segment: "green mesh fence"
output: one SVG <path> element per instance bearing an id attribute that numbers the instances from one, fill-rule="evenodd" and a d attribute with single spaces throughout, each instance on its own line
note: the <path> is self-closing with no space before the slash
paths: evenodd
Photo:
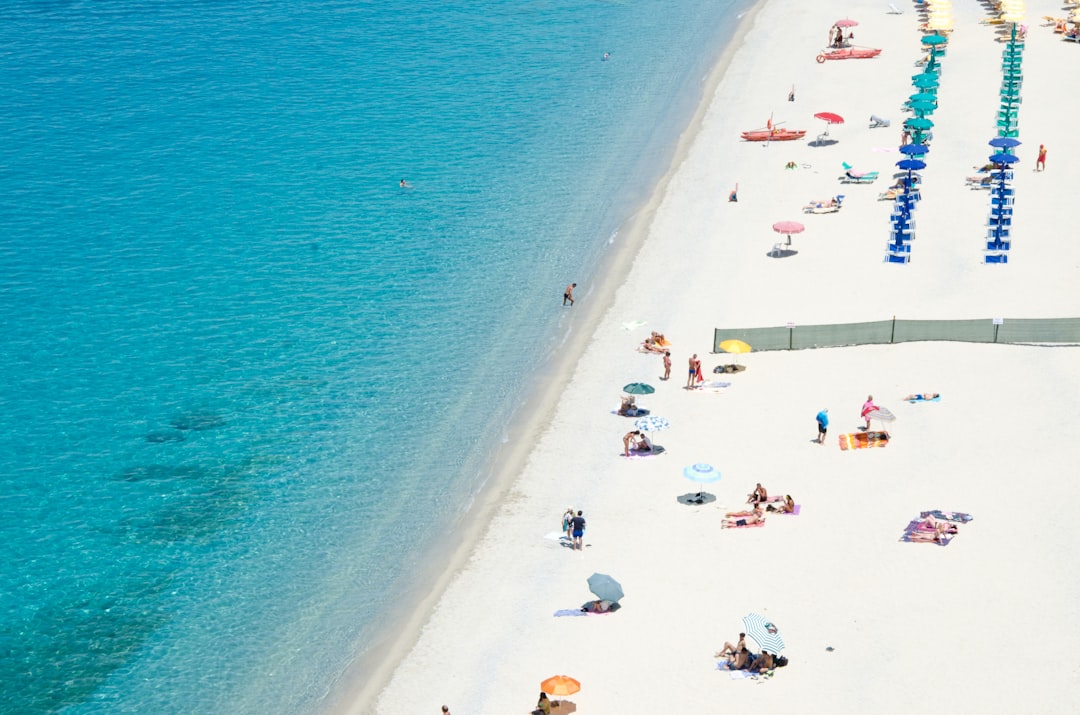
<path id="1" fill-rule="evenodd" d="M 870 322 L 782 327 L 714 329 L 714 352 L 722 352 L 720 345 L 724 340 L 739 339 L 751 345 L 754 351 L 804 349 L 872 344 L 884 344 L 919 341 L 953 341 L 960 342 L 1080 344 L 1080 318 L 1006 319 L 999 321 L 989 318 L 972 320 L 904 320 L 898 319 Z"/>

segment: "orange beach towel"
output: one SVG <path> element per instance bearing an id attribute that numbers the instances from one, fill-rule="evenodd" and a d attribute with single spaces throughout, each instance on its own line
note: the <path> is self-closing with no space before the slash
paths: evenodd
<path id="1" fill-rule="evenodd" d="M 883 447 L 887 446 L 889 439 L 888 432 L 860 432 L 856 433 L 843 434 L 839 436 L 839 445 L 841 450 L 851 450 L 875 447 Z"/>

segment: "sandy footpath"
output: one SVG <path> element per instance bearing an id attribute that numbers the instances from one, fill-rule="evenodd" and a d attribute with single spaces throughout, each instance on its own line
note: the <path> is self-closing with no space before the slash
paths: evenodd
<path id="1" fill-rule="evenodd" d="M 955 0 L 956 27 L 946 55 L 911 265 L 884 264 L 890 205 L 875 199 L 890 181 L 920 38 L 912 5 L 891 16 L 880 0 L 767 0 L 715 91 L 688 149 L 679 157 L 628 277 L 576 365 L 567 388 L 464 568 L 454 577 L 373 709 L 384 715 L 436 713 L 444 702 L 455 715 L 529 713 L 544 678 L 564 672 L 583 682 L 573 700 L 581 713 L 705 713 L 761 707 L 760 712 L 899 713 L 921 706 L 954 713 L 1080 712 L 1080 671 L 1070 647 L 1080 633 L 1080 577 L 1074 557 L 1080 452 L 1080 348 L 927 343 L 743 355 L 730 387 L 716 392 L 685 391 L 687 357 L 696 351 L 709 371 L 731 357 L 711 354 L 713 328 L 911 318 L 1080 317 L 1080 243 L 1072 230 L 1076 153 L 1068 124 L 1080 114 L 1080 99 L 1064 78 L 1080 67 L 1080 48 L 1038 25 L 1040 15 L 1063 15 L 1057 2 L 1030 1 L 1012 251 L 1008 266 L 981 265 L 989 196 L 966 188 L 963 179 L 988 157 L 997 107 L 1001 52 L 982 4 Z M 779 625 L 791 663 L 768 681 L 736 681 L 717 669 L 712 653 L 739 633 L 742 616 L 755 610 Z M 673 425 L 654 438 L 668 453 L 648 459 L 623 459 L 620 440 L 633 421 L 613 414 L 622 384 L 641 380 L 658 388 L 638 401 Z M 759 480 L 773 493 L 791 493 L 802 508 L 799 516 L 770 516 L 764 529 L 721 530 L 723 512 L 740 507 Z M 867 393 L 898 415 L 887 448 L 841 452 L 837 435 L 855 431 Z M 906 523 L 930 508 L 974 514 L 948 547 L 898 542 Z M 849 119 L 829 132 L 838 143 L 817 148 L 804 141 L 767 146 L 738 141 L 739 132 L 773 122 L 819 134 L 821 110 Z M 831 22 L 846 16 L 857 19 L 856 44 L 885 49 L 875 60 L 815 63 Z M 591 598 L 585 581 L 594 571 L 612 574 L 625 586 L 622 610 L 606 616 L 552 617 Z M 682 469 L 700 461 L 721 469 L 713 504 L 685 507 L 675 497 L 696 489 Z M 550 538 L 567 506 L 585 511 L 586 550 L 574 553 Z M 652 329 L 673 340 L 673 379 L 661 382 L 660 358 L 634 350 Z M 804 221 L 789 258 L 770 258 L 774 221 Z M 883 174 L 874 186 L 839 185 L 842 161 Z M 841 193 L 847 197 L 839 214 L 803 215 L 803 203 Z M 828 407 L 833 421 L 825 446 L 814 445 L 814 414 Z M 900 398 L 920 390 L 941 392 L 939 403 L 909 405 Z M 1047 171 L 1032 172 L 1039 143 L 1049 146 Z M 870 113 L 892 119 L 892 128 L 868 129 Z M 739 203 L 725 201 L 737 181 Z"/>

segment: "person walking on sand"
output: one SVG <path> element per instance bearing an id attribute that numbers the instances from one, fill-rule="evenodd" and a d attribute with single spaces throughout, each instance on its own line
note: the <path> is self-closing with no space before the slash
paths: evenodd
<path id="1" fill-rule="evenodd" d="M 661 379 L 666 381 L 670 379 L 670 375 L 672 364 L 670 355 L 670 351 L 665 351 L 663 358 L 664 374 Z"/>
<path id="2" fill-rule="evenodd" d="M 817 413 L 816 418 L 818 429 L 818 434 L 816 440 L 817 444 L 823 444 L 826 436 L 828 424 L 828 409 L 824 409 Z"/>
<path id="3" fill-rule="evenodd" d="M 575 513 L 571 507 L 564 512 L 562 526 L 563 530 L 568 541 L 572 540 L 571 533 L 571 523 Z"/>
<path id="4" fill-rule="evenodd" d="M 1046 146 L 1040 143 L 1039 150 L 1037 160 L 1036 162 L 1035 171 L 1041 171 L 1045 170 L 1045 164 L 1047 152 Z"/>
<path id="5" fill-rule="evenodd" d="M 573 291 L 577 286 L 577 283 L 571 283 L 564 291 L 563 301 L 563 305 L 566 306 L 568 301 L 571 308 L 574 304 Z"/>
<path id="6" fill-rule="evenodd" d="M 572 545 L 573 550 L 583 550 L 582 539 L 586 524 L 585 520 L 580 509 L 571 521 L 572 533 L 573 540 Z"/>
<path id="7" fill-rule="evenodd" d="M 872 395 L 868 395 L 868 399 L 864 403 L 861 410 L 861 417 L 863 417 L 865 421 L 864 431 L 869 430 L 870 426 L 870 414 L 878 410 L 878 406 L 874 404 Z"/>

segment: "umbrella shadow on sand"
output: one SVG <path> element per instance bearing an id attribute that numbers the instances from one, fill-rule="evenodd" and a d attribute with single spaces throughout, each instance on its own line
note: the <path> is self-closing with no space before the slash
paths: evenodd
<path id="1" fill-rule="evenodd" d="M 781 249 L 776 249 L 769 251 L 766 255 L 772 258 L 784 258 L 794 256 L 798 254 L 797 250 L 786 248 Z"/>
<path id="2" fill-rule="evenodd" d="M 838 140 L 822 136 L 808 142 L 808 146 L 813 147 L 823 147 L 832 146 L 838 144 Z"/>
<path id="3" fill-rule="evenodd" d="M 710 493 L 704 492 L 697 493 L 688 493 L 677 497 L 677 501 L 681 504 L 686 505 L 702 505 L 711 503 L 716 501 L 716 496 Z"/>

